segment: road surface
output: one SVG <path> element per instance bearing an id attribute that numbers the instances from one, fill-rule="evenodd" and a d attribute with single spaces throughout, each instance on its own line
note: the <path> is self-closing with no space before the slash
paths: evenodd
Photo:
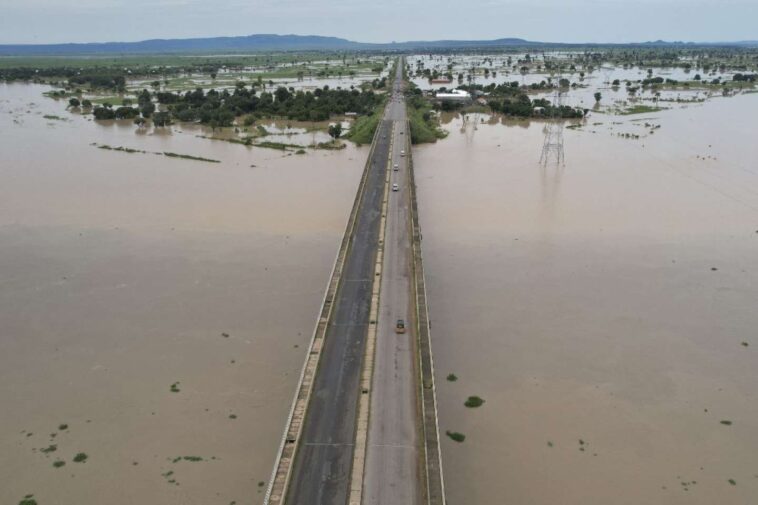
<path id="1" fill-rule="evenodd" d="M 412 258 L 410 221 L 409 174 L 405 155 L 401 157 L 401 150 L 406 149 L 406 115 L 404 99 L 398 92 L 398 98 L 388 105 L 388 116 L 395 123 L 393 149 L 391 155 L 392 165 L 397 164 L 398 169 L 391 172 L 391 183 L 398 184 L 398 191 L 391 192 L 388 205 L 374 369 L 372 386 L 368 444 L 364 482 L 363 503 L 369 505 L 413 505 L 421 503 L 422 485 L 419 475 L 417 389 L 414 343 L 416 339 L 411 296 L 411 264 Z M 395 334 L 396 319 L 404 319 L 407 333 Z"/>

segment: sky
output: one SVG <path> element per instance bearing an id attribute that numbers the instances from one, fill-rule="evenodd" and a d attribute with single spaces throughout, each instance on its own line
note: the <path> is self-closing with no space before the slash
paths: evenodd
<path id="1" fill-rule="evenodd" d="M 453 39 L 488 39 L 511 37 L 550 42 L 628 42 L 658 40 L 707 41 L 758 40 L 758 0 L 381 0 L 4 0 L 0 0 L 0 44 L 129 41 L 157 38 L 187 38 L 243 35 L 265 33 L 336 36 L 362 42 Z"/>

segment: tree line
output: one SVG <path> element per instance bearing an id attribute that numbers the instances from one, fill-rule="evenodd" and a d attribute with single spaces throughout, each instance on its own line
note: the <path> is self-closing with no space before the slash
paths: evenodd
<path id="1" fill-rule="evenodd" d="M 184 122 L 197 122 L 215 127 L 232 126 L 237 117 L 248 116 L 250 124 L 257 118 L 276 117 L 305 121 L 324 121 L 335 115 L 340 115 L 351 112 L 361 115 L 371 114 L 382 101 L 382 97 L 370 90 L 331 89 L 327 86 L 310 91 L 296 90 L 292 88 L 279 87 L 273 92 L 259 92 L 240 82 L 233 91 L 225 90 L 219 91 L 212 89 L 207 92 L 200 88 L 183 93 L 161 92 L 150 93 L 146 88 L 137 95 L 137 107 L 126 105 L 114 109 L 112 105 L 107 104 L 93 108 L 94 119 L 121 119 L 153 117 L 154 123 L 167 123 L 173 120 Z M 163 111 L 156 112 L 156 102 L 166 107 Z"/>

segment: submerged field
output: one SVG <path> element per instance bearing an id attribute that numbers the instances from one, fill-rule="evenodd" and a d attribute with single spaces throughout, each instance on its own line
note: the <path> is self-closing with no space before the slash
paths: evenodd
<path id="1" fill-rule="evenodd" d="M 507 118 L 480 104 L 461 111 L 430 113 L 443 129 L 436 144 L 414 149 L 435 360 L 448 503 L 603 504 L 743 504 L 758 496 L 758 412 L 753 392 L 758 388 L 754 302 L 758 297 L 758 156 L 753 119 L 758 99 L 751 85 L 668 87 L 630 91 L 625 83 L 656 76 L 685 81 L 699 72 L 711 79 L 731 79 L 735 69 L 627 64 L 617 55 L 594 68 L 562 72 L 573 83 L 562 99 L 590 114 L 564 123 L 565 164 L 538 164 L 548 121 Z M 165 127 L 137 126 L 130 120 L 98 121 L 48 94 L 62 86 L 0 83 L 0 404 L 1 503 L 17 503 L 29 493 L 42 505 L 57 503 L 260 503 L 324 287 L 369 148 L 329 137 L 329 124 L 368 130 L 373 116 L 306 122 L 265 117 L 223 128 L 181 121 Z M 211 77 L 208 72 L 131 79 L 124 94 L 90 89 L 83 94 L 95 103 L 132 101 L 139 90 L 223 89 L 263 81 L 266 88 L 362 87 L 388 71 L 386 56 L 281 55 L 230 57 Z M 545 58 L 536 54 L 523 73 L 518 63 L 527 53 L 408 56 L 408 65 L 472 75 L 472 84 L 519 81 L 525 85 L 559 77 L 540 68 Z M 446 86 L 412 73 L 413 82 L 424 90 Z M 180 65 L 174 56 L 127 64 Z M 221 58 L 211 55 L 188 57 L 191 65 Z M 537 89 L 529 97 L 552 99 L 553 90 Z"/>
<path id="2" fill-rule="evenodd" d="M 56 102 L 42 97 L 43 86 L 2 84 L 0 88 L 0 374 L 0 475 L 0 502 L 16 504 L 29 493 L 42 505 L 60 503 L 261 503 L 315 317 L 367 152 L 348 145 L 340 151 L 309 151 L 304 155 L 199 138 L 191 131 L 164 129 L 139 131 L 133 124 L 96 125 L 83 116 L 65 113 L 66 121 L 45 118 L 60 113 Z M 209 161 L 152 154 L 165 152 L 219 161 Z M 121 151 L 99 148 L 91 143 L 125 148 Z"/>
<path id="3" fill-rule="evenodd" d="M 429 302 L 433 331 L 441 428 L 446 487 L 450 503 L 602 504 L 607 503 L 694 504 L 744 504 L 758 497 L 758 411 L 755 399 L 758 381 L 755 301 L 758 297 L 758 153 L 749 112 L 758 110 L 758 94 L 721 98 L 640 115 L 591 114 L 581 127 L 564 131 L 566 165 L 539 165 L 544 122 L 514 121 L 487 114 L 443 114 L 442 122 L 449 135 L 444 141 L 415 150 Z M 485 402 L 475 409 L 465 403 L 474 394 Z"/>

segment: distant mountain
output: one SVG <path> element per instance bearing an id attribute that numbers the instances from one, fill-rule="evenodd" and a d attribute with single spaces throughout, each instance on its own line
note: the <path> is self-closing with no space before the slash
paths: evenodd
<path id="1" fill-rule="evenodd" d="M 220 52 L 225 53 L 235 53 L 247 51 L 267 51 L 276 50 L 289 51 L 359 49 L 366 44 L 357 43 L 334 37 L 266 34 L 257 34 L 245 36 L 180 39 L 156 39 L 134 42 L 81 43 L 28 45 L 0 45 L 0 55 L 64 55 L 87 54 L 123 54 Z"/>
<path id="2" fill-rule="evenodd" d="M 444 49 L 449 50 L 459 49 L 511 47 L 581 47 L 622 46 L 688 46 L 697 45 L 704 46 L 713 45 L 751 47 L 758 47 L 758 41 L 749 41 L 714 43 L 668 42 L 660 40 L 649 42 L 623 44 L 575 43 L 558 43 L 530 41 L 518 38 L 503 38 L 491 40 L 452 40 L 418 41 L 383 43 L 363 43 L 335 37 L 315 36 L 263 34 L 245 36 L 179 39 L 156 39 L 134 42 L 83 43 L 29 45 L 0 45 L 0 55 L 62 55 L 192 53 L 232 53 L 274 51 L 284 51 L 381 50 L 394 50 L 399 51 Z"/>

